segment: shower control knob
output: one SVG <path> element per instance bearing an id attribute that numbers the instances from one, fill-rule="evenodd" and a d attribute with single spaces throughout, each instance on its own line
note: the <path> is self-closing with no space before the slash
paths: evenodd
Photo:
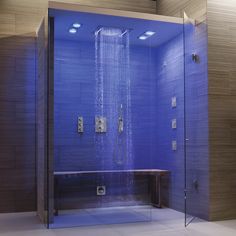
<path id="1" fill-rule="evenodd" d="M 178 141 L 174 140 L 172 142 L 172 149 L 173 151 L 177 151 L 177 142 Z"/>
<path id="2" fill-rule="evenodd" d="M 83 118 L 84 117 L 78 117 L 78 133 L 83 133 L 84 131 Z"/>
<path id="3" fill-rule="evenodd" d="M 98 133 L 105 133 L 107 128 L 106 123 L 106 119 L 107 118 L 103 117 L 97 116 L 99 117 L 95 117 L 95 132 Z"/>
<path id="4" fill-rule="evenodd" d="M 195 63 L 199 63 L 200 61 L 200 56 L 198 54 L 194 53 L 192 55 L 192 59 Z"/>
<path id="5" fill-rule="evenodd" d="M 171 98 L 171 104 L 172 108 L 176 108 L 177 106 L 177 98 L 175 96 Z"/>

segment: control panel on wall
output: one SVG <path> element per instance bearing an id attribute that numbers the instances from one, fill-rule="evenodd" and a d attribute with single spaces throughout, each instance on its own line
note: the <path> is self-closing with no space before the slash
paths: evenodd
<path id="1" fill-rule="evenodd" d="M 173 96 L 171 99 L 171 106 L 172 108 L 176 108 L 177 106 L 177 100 L 176 96 Z M 171 121 L 171 128 L 174 130 L 178 129 L 177 128 L 177 119 L 175 118 L 174 117 Z M 175 151 L 177 150 L 177 141 L 172 139 L 172 145 L 171 143 L 172 147 L 172 150 Z"/>
<path id="2" fill-rule="evenodd" d="M 177 99 L 175 96 L 173 98 L 172 96 L 171 103 L 172 108 L 176 108 L 177 106 Z"/>
<path id="3" fill-rule="evenodd" d="M 96 116 L 95 119 L 95 132 L 98 133 L 106 133 L 107 131 L 107 121 L 106 117 Z M 84 120 L 82 116 L 79 116 L 78 118 L 77 125 L 77 129 L 78 133 L 82 134 L 84 131 Z M 118 131 L 119 133 L 123 133 L 124 129 L 124 122 L 123 117 L 120 116 L 118 119 Z"/>
<path id="4" fill-rule="evenodd" d="M 78 133 L 83 133 L 84 132 L 84 128 L 83 117 L 79 116 L 81 117 L 78 117 Z"/>
<path id="5" fill-rule="evenodd" d="M 178 141 L 174 140 L 172 142 L 172 150 L 175 151 L 177 150 L 177 142 Z"/>
<path id="6" fill-rule="evenodd" d="M 176 119 L 172 119 L 171 126 L 172 124 L 172 129 L 176 129 L 177 127 L 177 120 Z"/>
<path id="7" fill-rule="evenodd" d="M 107 122 L 105 117 L 97 116 L 95 118 L 95 132 L 98 133 L 106 133 L 107 131 Z"/>

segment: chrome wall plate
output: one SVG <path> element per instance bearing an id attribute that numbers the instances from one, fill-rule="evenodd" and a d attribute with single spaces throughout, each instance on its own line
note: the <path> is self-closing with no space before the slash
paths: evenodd
<path id="1" fill-rule="evenodd" d="M 106 186 L 97 186 L 97 194 L 98 196 L 102 196 L 106 195 Z"/>
<path id="2" fill-rule="evenodd" d="M 178 141 L 174 140 L 172 142 L 172 149 L 173 151 L 177 151 L 177 142 Z"/>
<path id="3" fill-rule="evenodd" d="M 84 131 L 83 117 L 78 117 L 78 133 L 83 133 Z"/>
<path id="4" fill-rule="evenodd" d="M 177 106 L 177 98 L 176 97 L 172 97 L 171 102 L 171 104 L 172 108 L 176 108 Z"/>
<path id="5" fill-rule="evenodd" d="M 200 56 L 195 53 L 192 54 L 192 59 L 195 63 L 199 63 L 200 61 Z"/>
<path id="6" fill-rule="evenodd" d="M 176 129 L 177 127 L 177 120 L 176 119 L 172 119 L 172 129 Z"/>
<path id="7" fill-rule="evenodd" d="M 95 132 L 98 133 L 103 133 L 107 132 L 107 128 L 106 119 L 107 118 L 98 116 L 96 117 L 95 118 Z"/>

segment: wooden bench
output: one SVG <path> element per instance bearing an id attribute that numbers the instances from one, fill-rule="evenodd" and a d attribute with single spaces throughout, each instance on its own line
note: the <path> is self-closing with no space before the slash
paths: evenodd
<path id="1" fill-rule="evenodd" d="M 77 177 L 86 175 L 111 174 L 122 174 L 122 173 L 126 174 L 131 173 L 129 174 L 140 175 L 153 176 L 155 181 L 154 186 L 156 186 L 152 189 L 152 193 L 155 197 L 156 195 L 155 200 L 152 201 L 152 205 L 155 207 L 160 208 L 162 207 L 162 202 L 161 189 L 162 189 L 161 185 L 162 181 L 161 180 L 162 176 L 166 175 L 170 172 L 168 170 L 154 169 L 136 169 L 132 170 L 107 170 L 87 171 L 58 171 L 54 172 L 55 190 L 55 215 L 59 214 L 58 213 L 58 209 L 59 191 L 59 185 L 58 181 L 60 177 Z M 158 195 L 158 202 L 156 199 Z"/>

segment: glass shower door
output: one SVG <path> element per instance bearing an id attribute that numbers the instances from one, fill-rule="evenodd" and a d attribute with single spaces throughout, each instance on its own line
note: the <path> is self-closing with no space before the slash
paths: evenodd
<path id="1" fill-rule="evenodd" d="M 185 73 L 185 226 L 189 225 L 196 217 L 201 218 L 207 218 L 208 200 L 207 196 L 208 186 L 208 107 L 207 90 L 208 86 L 207 77 L 207 32 L 206 15 L 202 13 L 206 6 L 203 2 L 203 9 L 200 15 L 195 15 L 189 11 L 184 12 L 184 27 Z"/>

